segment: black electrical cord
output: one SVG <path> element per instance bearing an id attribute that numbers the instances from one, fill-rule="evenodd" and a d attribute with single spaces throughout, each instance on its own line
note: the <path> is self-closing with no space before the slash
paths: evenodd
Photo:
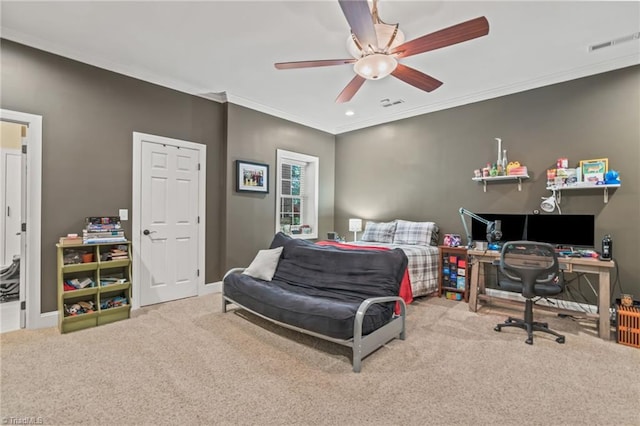
<path id="1" fill-rule="evenodd" d="M 620 294 L 624 294 L 624 292 L 620 281 L 619 274 L 618 263 L 614 260 L 616 259 L 612 258 L 612 262 L 613 260 L 615 265 L 615 270 L 616 276 L 612 286 L 611 285 L 610 298 L 610 306 L 614 308 L 615 310 L 615 307 L 614 303 L 613 303 L 616 285 L 618 286 L 620 293 Z"/>

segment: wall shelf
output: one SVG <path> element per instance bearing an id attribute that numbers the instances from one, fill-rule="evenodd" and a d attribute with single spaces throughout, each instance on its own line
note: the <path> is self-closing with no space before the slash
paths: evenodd
<path id="1" fill-rule="evenodd" d="M 523 179 L 527 179 L 530 177 L 527 175 L 508 175 L 504 176 L 499 176 L 479 177 L 475 177 L 471 180 L 478 182 L 482 182 L 484 187 L 484 193 L 487 189 L 487 183 L 490 182 L 503 181 L 501 182 L 508 181 L 518 181 L 518 191 L 522 190 L 521 184 Z"/>
<path id="2" fill-rule="evenodd" d="M 604 203 L 608 203 L 609 193 L 609 188 L 617 188 L 621 186 L 621 184 L 604 184 L 600 185 L 589 183 L 579 183 L 569 186 L 557 186 L 555 185 L 547 186 L 546 190 L 557 192 L 557 203 L 560 204 L 561 196 L 561 191 L 570 190 L 603 190 L 604 196 Z"/>

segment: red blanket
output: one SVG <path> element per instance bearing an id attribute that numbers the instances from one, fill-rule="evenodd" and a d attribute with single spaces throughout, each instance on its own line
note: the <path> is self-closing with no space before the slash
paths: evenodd
<path id="1" fill-rule="evenodd" d="M 413 298 L 408 269 L 406 269 L 400 285 L 399 296 L 404 300 L 407 305 L 413 302 Z M 315 244 L 326 246 L 333 246 L 346 249 L 355 249 L 378 250 L 391 250 L 386 247 L 372 246 L 350 245 L 332 241 L 320 241 Z M 399 303 L 396 303 L 395 313 L 400 315 L 400 308 Z"/>

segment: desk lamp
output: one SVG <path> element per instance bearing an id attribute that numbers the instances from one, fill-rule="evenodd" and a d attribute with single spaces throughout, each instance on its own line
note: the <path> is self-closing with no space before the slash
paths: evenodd
<path id="1" fill-rule="evenodd" d="M 477 215 L 474 213 L 461 207 L 459 210 L 460 217 L 464 227 L 467 238 L 467 248 L 472 249 L 472 237 L 464 217 L 466 215 L 471 217 L 486 225 L 486 235 L 490 250 L 498 248 L 493 246 L 497 246 L 496 243 L 502 238 L 501 225 L 501 220 L 490 221 Z"/>
<path id="2" fill-rule="evenodd" d="M 351 218 L 350 220 L 349 218 L 349 231 L 355 232 L 354 233 L 354 241 L 357 241 L 357 232 L 363 231 L 362 230 L 362 219 L 355 218 Z"/>
<path id="3" fill-rule="evenodd" d="M 561 214 L 561 212 L 559 204 L 559 200 L 557 199 L 555 190 L 553 190 L 553 194 L 549 197 L 542 197 L 542 201 L 540 206 L 542 210 L 548 213 L 552 213 L 555 209 L 557 206 L 559 214 Z"/>

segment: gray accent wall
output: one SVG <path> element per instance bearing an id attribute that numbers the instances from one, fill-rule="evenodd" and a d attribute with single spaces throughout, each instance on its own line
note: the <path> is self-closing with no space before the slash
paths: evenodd
<path id="1" fill-rule="evenodd" d="M 603 203 L 603 191 L 595 189 L 562 192 L 561 207 L 563 213 L 596 214 L 595 238 L 597 245 L 605 234 L 611 234 L 614 242 L 614 257 L 618 263 L 620 283 L 625 291 L 640 297 L 640 265 L 637 245 L 640 241 L 640 65 L 407 119 L 336 136 L 336 178 L 335 221 L 338 232 L 351 236 L 347 231 L 348 217 L 383 221 L 397 219 L 434 221 L 441 226 L 441 242 L 443 233 L 465 233 L 457 210 L 462 206 L 474 212 L 493 213 L 531 213 L 540 206 L 541 198 L 552 194 L 546 190 L 546 169 L 555 167 L 557 157 L 567 157 L 572 167 L 584 159 L 609 158 L 609 168 L 620 171 L 622 187 L 610 191 L 608 204 Z M 472 181 L 473 170 L 497 160 L 497 137 L 501 138 L 509 160 L 520 162 L 528 167 L 530 179 L 523 182 L 521 193 L 515 183 L 489 183 L 486 194 L 481 184 Z"/>
<path id="2" fill-rule="evenodd" d="M 42 227 L 41 310 L 45 312 L 56 310 L 56 244 L 60 236 L 82 232 L 85 216 L 118 215 L 118 208 L 128 208 L 132 217 L 132 135 L 134 131 L 191 141 L 207 145 L 206 282 L 219 281 L 221 272 L 223 191 L 225 114 L 223 105 L 23 46 L 6 40 L 2 40 L 2 108 L 43 116 L 42 177 Z M 131 221 L 124 222 L 126 235 L 131 235 Z"/>
<path id="3" fill-rule="evenodd" d="M 119 208 L 132 208 L 132 133 L 136 131 L 207 144 L 206 283 L 219 281 L 227 268 L 248 265 L 258 250 L 267 247 L 275 231 L 276 149 L 280 148 L 320 157 L 319 238 L 334 230 L 351 239 L 347 224 L 350 216 L 373 220 L 434 220 L 444 232 L 463 233 L 458 211 L 461 206 L 476 212 L 529 213 L 538 208 L 542 197 L 550 194 L 545 190 L 546 169 L 554 166 L 557 157 L 568 157 L 572 165 L 583 159 L 609 157 L 610 167 L 621 172 L 622 187 L 610 192 L 610 203 L 604 204 L 601 190 L 563 192 L 562 213 L 591 213 L 596 215 L 596 240 L 611 232 L 622 288 L 640 298 L 640 267 L 636 245 L 640 238 L 640 119 L 640 66 L 628 68 L 335 136 L 233 104 L 221 104 L 148 83 L 14 43 L 2 39 L 1 108 L 43 115 L 43 144 L 41 312 L 56 310 L 56 268 L 55 245 L 61 235 L 82 230 L 84 216 L 116 214 Z M 509 159 L 528 165 L 531 178 L 524 182 L 521 193 L 513 183 L 490 183 L 486 193 L 471 179 L 473 170 L 497 158 L 495 137 L 501 137 Z M 270 194 L 236 193 L 234 163 L 238 159 L 270 164 Z M 126 233 L 131 234 L 130 222 L 125 223 Z"/>
<path id="4" fill-rule="evenodd" d="M 317 130 L 233 104 L 228 104 L 227 152 L 226 201 L 226 243 L 225 262 L 226 268 L 248 266 L 259 249 L 268 247 L 275 233 L 276 171 L 276 149 L 282 149 L 319 157 L 319 222 L 318 237 L 323 238 L 329 231 L 333 231 L 335 139 L 334 135 Z M 269 164 L 269 194 L 235 192 L 235 160 L 242 160 Z"/>
<path id="5" fill-rule="evenodd" d="M 259 250 L 269 245 L 275 231 L 275 173 L 276 149 L 280 148 L 317 156 L 320 160 L 319 236 L 333 230 L 334 194 L 334 135 L 231 104 L 220 104 L 71 60 L 6 40 L 2 40 L 1 108 L 43 115 L 43 142 L 41 312 L 56 311 L 56 244 L 60 236 L 82 232 L 85 216 L 118 215 L 118 208 L 128 208 L 132 217 L 132 135 L 134 131 L 207 144 L 206 255 L 205 283 L 220 281 L 227 268 L 234 266 L 247 266 Z M 235 193 L 233 172 L 235 159 L 269 163 L 271 184 L 269 195 Z M 131 222 L 124 222 L 126 234 L 131 236 Z"/>

